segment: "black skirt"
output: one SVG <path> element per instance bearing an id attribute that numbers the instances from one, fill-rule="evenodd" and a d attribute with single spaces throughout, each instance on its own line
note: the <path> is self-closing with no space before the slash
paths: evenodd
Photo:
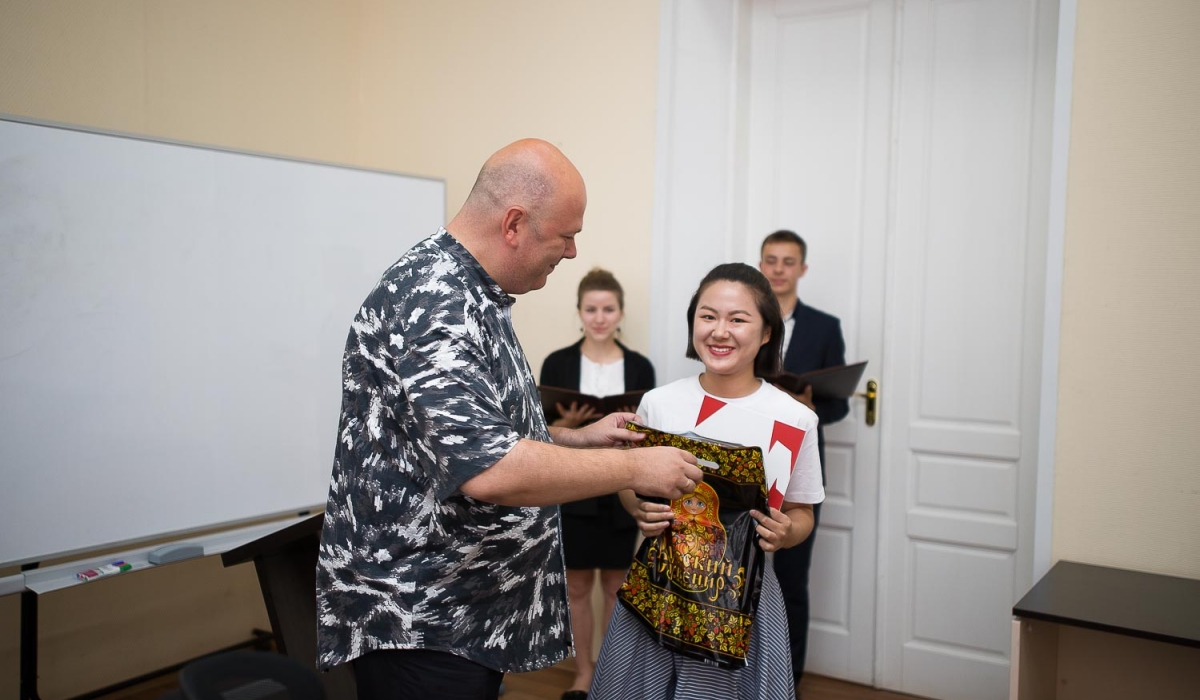
<path id="1" fill-rule="evenodd" d="M 566 568 L 583 570 L 600 569 L 623 570 L 628 568 L 634 557 L 637 532 L 636 523 L 624 509 L 617 496 L 613 494 L 562 505 L 562 518 L 563 540 Z"/>

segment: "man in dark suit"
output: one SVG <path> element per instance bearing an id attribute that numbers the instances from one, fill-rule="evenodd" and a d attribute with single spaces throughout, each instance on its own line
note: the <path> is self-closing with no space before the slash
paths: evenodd
<path id="1" fill-rule="evenodd" d="M 845 347 L 839 321 L 836 317 L 803 304 L 797 296 L 796 285 L 807 270 L 805 242 L 793 231 L 781 230 L 768 235 L 761 246 L 759 268 L 770 282 L 785 320 L 784 345 L 785 349 L 784 370 L 796 374 L 845 364 Z M 805 665 L 810 611 L 808 584 L 814 542 L 822 504 L 814 504 L 814 527 L 811 535 L 801 544 L 775 553 L 774 565 L 783 593 L 788 619 L 797 697 Z M 804 394 L 794 396 L 815 411 L 819 419 L 818 444 L 823 483 L 826 463 L 823 427 L 843 419 L 850 410 L 846 399 L 813 399 L 810 386 Z"/>

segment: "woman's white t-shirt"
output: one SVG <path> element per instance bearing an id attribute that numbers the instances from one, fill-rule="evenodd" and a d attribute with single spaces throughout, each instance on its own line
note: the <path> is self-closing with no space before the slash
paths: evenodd
<path id="1" fill-rule="evenodd" d="M 804 437 L 784 495 L 784 501 L 810 504 L 823 502 L 825 496 L 822 480 L 818 449 L 817 416 L 812 410 L 768 382 L 762 381 L 758 390 L 747 396 L 739 398 L 727 398 L 714 396 L 704 391 L 697 375 L 651 390 L 645 394 L 637 412 L 648 427 L 677 434 L 695 433 L 704 436 L 704 430 L 696 427 L 697 409 L 707 396 L 729 405 L 734 405 L 773 420 L 804 430 Z M 753 440 L 749 436 L 738 443 L 745 445 L 753 444 Z M 770 445 L 758 445 L 766 451 L 770 450 Z"/>

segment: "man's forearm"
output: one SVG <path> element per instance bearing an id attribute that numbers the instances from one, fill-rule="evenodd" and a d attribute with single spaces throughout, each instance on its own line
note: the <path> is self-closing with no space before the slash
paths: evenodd
<path id="1" fill-rule="evenodd" d="M 574 449 L 522 438 L 513 449 L 494 465 L 468 481 L 460 488 L 463 493 L 476 499 L 509 506 L 546 506 L 616 492 L 632 485 L 634 456 L 629 451 L 614 449 Z M 560 434 L 575 432 L 569 429 L 551 428 L 552 437 L 558 442 Z"/>
<path id="2" fill-rule="evenodd" d="M 556 445 L 567 447 L 582 447 L 577 437 L 577 430 L 573 428 L 563 427 L 562 426 L 550 425 L 548 427 L 551 437 Z"/>

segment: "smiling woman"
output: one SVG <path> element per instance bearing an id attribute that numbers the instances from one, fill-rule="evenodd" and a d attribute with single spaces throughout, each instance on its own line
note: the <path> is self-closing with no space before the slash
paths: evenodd
<path id="1" fill-rule="evenodd" d="M 762 379 L 778 372 L 781 357 L 782 321 L 779 306 L 766 277 L 752 266 L 737 263 L 720 265 L 708 273 L 693 296 L 688 311 L 689 342 L 686 356 L 702 361 L 705 372 L 648 392 L 637 410 L 647 426 L 669 433 L 697 433 L 703 436 L 713 425 L 704 421 L 722 406 L 735 405 L 801 436 L 780 507 L 748 511 L 757 522 L 755 545 L 765 553 L 793 547 L 807 538 L 813 527 L 812 504 L 824 500 L 816 436 L 817 417 L 810 409 Z M 795 692 L 782 591 L 771 566 L 765 569 L 750 634 L 752 639 L 742 668 L 720 668 L 683 655 L 649 632 L 633 611 L 623 605 L 615 611 L 604 641 L 590 693 L 592 700 L 636 697 L 654 699 L 692 695 L 705 697 L 795 699 Z M 693 529 L 707 503 L 682 499 L 675 504 L 654 503 L 626 490 L 620 497 L 646 537 L 666 539 L 668 531 L 676 538 Z M 757 444 L 753 424 L 739 425 L 720 439 L 745 445 Z"/>
<path id="2" fill-rule="evenodd" d="M 758 377 L 771 376 L 778 373 L 782 359 L 783 323 L 778 303 L 766 278 L 757 270 L 747 265 L 737 263 L 717 266 L 703 279 L 688 308 L 689 338 L 686 357 L 704 362 L 706 371 L 701 377 L 701 383 L 722 396 L 736 397 L 746 395 L 758 389 Z"/>
<path id="3" fill-rule="evenodd" d="M 606 626 L 616 601 L 616 593 L 632 560 L 637 531 L 635 522 L 626 512 L 615 494 L 562 504 L 561 508 L 564 549 L 566 561 L 572 629 L 576 651 L 575 674 L 571 687 L 563 697 L 568 700 L 584 697 L 593 677 L 593 630 Z M 654 368 L 644 356 L 627 348 L 617 340 L 624 313 L 624 290 L 610 271 L 595 267 L 582 278 L 577 291 L 577 306 L 583 337 L 577 343 L 552 353 L 543 364 L 540 383 L 601 397 L 654 388 L 655 380 Z M 601 417 L 589 407 L 574 404 L 547 406 L 547 419 L 557 426 L 576 427 Z M 602 619 L 596 625 L 591 600 L 596 569 L 599 569 L 604 602 Z"/>

